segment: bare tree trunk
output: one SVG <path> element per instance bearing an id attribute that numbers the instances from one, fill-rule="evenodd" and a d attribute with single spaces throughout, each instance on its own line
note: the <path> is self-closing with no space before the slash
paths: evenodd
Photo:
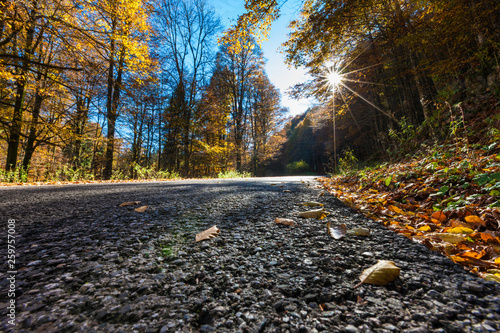
<path id="1" fill-rule="evenodd" d="M 13 113 L 8 142 L 8 148 L 5 168 L 7 171 L 15 169 L 17 164 L 18 150 L 21 136 L 23 115 L 26 90 L 26 77 L 29 69 L 30 61 L 33 55 L 33 43 L 35 31 L 35 19 L 36 9 L 32 9 L 28 26 L 21 69 L 21 78 L 19 78 L 16 84 L 16 98 Z"/>
<path id="2" fill-rule="evenodd" d="M 31 162 L 32 156 L 36 148 L 35 143 L 37 135 L 37 125 L 41 109 L 43 98 L 38 90 L 35 96 L 35 100 L 32 113 L 32 119 L 28 138 L 25 150 L 25 153 L 23 161 L 22 166 L 24 170 L 28 170 L 29 166 Z"/>
<path id="3" fill-rule="evenodd" d="M 115 130 L 116 122 L 118 115 L 118 107 L 121 87 L 125 53 L 125 48 L 123 45 L 120 50 L 119 61 L 117 68 L 117 80 L 113 78 L 114 61 L 110 59 L 110 67 L 108 77 L 108 90 L 107 113 L 108 128 L 107 135 L 107 143 L 105 157 L 104 179 L 110 179 L 112 175 L 113 162 L 114 158 L 114 150 Z M 114 43 L 112 43 L 112 49 L 114 52 Z"/>

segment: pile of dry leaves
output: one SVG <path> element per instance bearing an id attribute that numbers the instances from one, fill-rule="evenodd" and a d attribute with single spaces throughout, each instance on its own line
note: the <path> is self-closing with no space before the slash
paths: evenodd
<path id="1" fill-rule="evenodd" d="M 331 179 L 324 178 L 320 180 L 328 190 L 346 204 L 393 230 L 446 255 L 452 260 L 486 279 L 500 282 L 500 154 L 495 154 L 496 144 L 484 149 L 474 151 L 450 147 L 440 147 L 432 153 L 405 163 L 387 165 L 363 171 L 351 176 L 338 176 Z"/>

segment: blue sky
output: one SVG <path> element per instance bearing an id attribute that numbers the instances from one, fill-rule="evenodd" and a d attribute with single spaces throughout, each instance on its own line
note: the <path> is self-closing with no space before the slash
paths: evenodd
<path id="1" fill-rule="evenodd" d="M 297 16 L 300 8 L 301 1 L 297 0 L 288 0 L 282 9 L 281 16 L 277 21 L 273 23 L 270 35 L 268 41 L 263 42 L 262 47 L 264 53 L 264 57 L 267 59 L 266 70 L 271 82 L 281 91 L 282 97 L 282 105 L 288 107 L 291 115 L 296 115 L 305 111 L 314 102 L 311 100 L 295 100 L 288 97 L 286 91 L 293 85 L 306 81 L 307 77 L 304 69 L 300 69 L 288 68 L 284 63 L 284 56 L 277 51 L 281 44 L 287 40 L 287 35 L 289 31 L 287 28 L 288 24 L 293 18 Z M 239 15 L 244 12 L 244 0 L 208 0 L 214 7 L 217 12 L 220 16 L 225 27 L 229 27 L 231 23 L 235 21 Z"/>

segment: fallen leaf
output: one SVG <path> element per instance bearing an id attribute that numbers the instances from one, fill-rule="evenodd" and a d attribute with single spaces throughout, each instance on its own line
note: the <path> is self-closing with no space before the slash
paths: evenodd
<path id="1" fill-rule="evenodd" d="M 392 211 L 398 214 L 404 214 L 404 211 L 399 208 L 399 207 L 392 205 L 391 206 L 390 204 L 389 209 Z"/>
<path id="2" fill-rule="evenodd" d="M 474 232 L 472 229 L 466 227 L 460 226 L 458 227 L 451 228 L 446 230 L 448 233 L 457 234 L 470 234 Z"/>
<path id="3" fill-rule="evenodd" d="M 486 273 L 481 274 L 481 275 L 485 280 L 489 281 L 493 281 L 498 282 L 500 283 L 500 275 L 496 274 Z"/>
<path id="4" fill-rule="evenodd" d="M 364 228 L 360 227 L 362 228 L 355 228 L 348 231 L 347 233 L 351 235 L 360 236 L 368 236 L 370 233 L 370 229 Z"/>
<path id="5" fill-rule="evenodd" d="M 137 208 L 134 210 L 137 212 L 143 212 L 147 210 L 148 206 L 142 206 Z"/>
<path id="6" fill-rule="evenodd" d="M 464 257 L 477 259 L 481 259 L 486 253 L 486 252 L 487 251 L 483 250 L 479 252 L 473 251 L 466 251 L 462 253 L 459 254 L 459 256 Z"/>
<path id="7" fill-rule="evenodd" d="M 470 215 L 465 217 L 465 221 L 472 224 L 478 224 L 484 226 L 486 225 L 485 221 L 478 216 L 474 215 Z"/>
<path id="8" fill-rule="evenodd" d="M 195 240 L 195 242 L 197 242 L 208 239 L 211 239 L 217 236 L 220 232 L 216 225 L 215 225 L 210 228 L 196 235 Z"/>
<path id="9" fill-rule="evenodd" d="M 469 265 L 474 265 L 474 266 L 490 268 L 495 266 L 493 263 L 478 259 L 469 257 L 463 257 L 459 255 L 454 255 L 450 256 L 450 259 L 457 263 Z"/>
<path id="10" fill-rule="evenodd" d="M 446 216 L 444 212 L 442 211 L 436 211 L 431 215 L 431 219 L 434 219 L 440 221 L 438 222 L 443 222 L 446 218 Z"/>
<path id="11" fill-rule="evenodd" d="M 303 203 L 302 204 L 302 205 L 310 207 L 323 206 L 324 206 L 323 204 L 318 202 L 312 201 L 308 201 Z"/>
<path id="12" fill-rule="evenodd" d="M 330 213 L 325 211 L 325 210 L 323 207 L 322 209 L 314 210 L 307 211 L 298 213 L 298 216 L 302 218 L 311 218 L 322 219 L 329 215 Z"/>
<path id="13" fill-rule="evenodd" d="M 359 278 L 361 282 L 356 286 L 356 287 L 364 283 L 379 285 L 385 285 L 393 281 L 399 276 L 400 272 L 400 268 L 396 266 L 394 262 L 385 260 L 379 260 L 378 263 L 363 271 Z"/>
<path id="14" fill-rule="evenodd" d="M 346 235 L 347 229 L 345 224 L 343 224 L 333 227 L 331 227 L 331 222 L 329 222 L 326 224 L 327 228 L 327 232 L 332 238 L 336 239 L 340 239 Z"/>
<path id="15" fill-rule="evenodd" d="M 437 238 L 443 240 L 443 241 L 455 244 L 465 240 L 466 237 L 467 239 L 467 235 L 456 234 L 450 233 L 435 233 L 431 234 L 428 234 L 434 238 Z"/>
<path id="16" fill-rule="evenodd" d="M 129 202 L 125 202 L 119 205 L 119 207 L 127 206 L 131 206 L 140 204 L 140 201 L 133 201 Z"/>
<path id="17" fill-rule="evenodd" d="M 276 224 L 279 224 L 293 226 L 294 221 L 290 219 L 282 218 L 276 218 L 275 221 Z"/>
<path id="18" fill-rule="evenodd" d="M 418 228 L 419 231 L 423 231 L 426 232 L 431 231 L 431 227 L 427 225 L 423 226 Z"/>
<path id="19" fill-rule="evenodd" d="M 490 233 L 480 232 L 479 234 L 481 239 L 486 243 L 493 241 L 494 243 L 495 239 Z"/>

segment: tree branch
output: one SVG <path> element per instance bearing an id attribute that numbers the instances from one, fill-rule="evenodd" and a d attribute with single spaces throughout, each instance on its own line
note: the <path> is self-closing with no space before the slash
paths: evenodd
<path id="1" fill-rule="evenodd" d="M 11 54 L 0 54 L 0 58 L 21 59 L 35 65 L 38 65 L 44 67 L 63 70 L 81 71 L 83 68 L 66 67 L 48 64 L 28 59 L 27 58 Z M 12 64 L 4 64 L 16 67 L 21 67 L 20 65 Z"/>

